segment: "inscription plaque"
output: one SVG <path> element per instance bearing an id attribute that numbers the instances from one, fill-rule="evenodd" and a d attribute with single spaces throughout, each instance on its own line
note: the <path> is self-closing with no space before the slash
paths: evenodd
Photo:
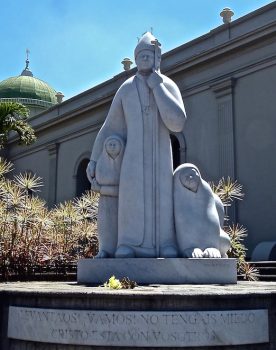
<path id="1" fill-rule="evenodd" d="M 183 347 L 229 345 L 264 343 L 269 341 L 268 330 L 268 310 L 240 310 L 218 311 L 175 311 L 171 312 L 153 311 L 102 311 L 80 310 L 48 309 L 17 307 L 10 306 L 9 310 L 8 333 L 9 338 L 40 342 L 81 345 L 116 346 L 151 347 Z"/>

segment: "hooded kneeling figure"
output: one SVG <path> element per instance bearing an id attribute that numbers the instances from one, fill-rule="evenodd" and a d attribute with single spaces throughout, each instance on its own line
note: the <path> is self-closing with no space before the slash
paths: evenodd
<path id="1" fill-rule="evenodd" d="M 212 190 L 208 183 L 202 179 L 198 168 L 192 164 L 186 163 L 179 166 L 174 173 L 174 211 L 176 235 L 180 254 L 182 257 L 195 258 L 227 258 L 227 252 L 230 247 L 230 239 L 227 233 L 223 230 L 224 212 L 223 205 L 220 199 Z"/>

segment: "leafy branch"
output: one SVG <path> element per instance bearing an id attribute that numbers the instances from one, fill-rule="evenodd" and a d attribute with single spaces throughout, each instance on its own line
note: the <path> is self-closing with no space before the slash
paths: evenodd
<path id="1" fill-rule="evenodd" d="M 13 132 L 17 133 L 19 137 L 19 144 L 29 145 L 36 141 L 36 137 L 34 131 L 27 121 L 29 114 L 28 108 L 23 105 L 19 103 L 13 102 L 0 102 L 0 148 L 3 148 L 6 143 L 7 143 L 8 139 L 10 133 Z"/>

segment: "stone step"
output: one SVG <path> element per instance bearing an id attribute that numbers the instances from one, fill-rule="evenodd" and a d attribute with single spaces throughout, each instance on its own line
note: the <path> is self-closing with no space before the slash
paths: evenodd
<path id="1" fill-rule="evenodd" d="M 276 275 L 276 267 L 260 267 L 262 268 L 258 268 L 260 272 L 261 275 Z"/>
<path id="2" fill-rule="evenodd" d="M 268 275 L 275 274 L 276 276 L 276 262 L 272 261 L 274 262 L 267 261 L 269 262 L 250 262 L 250 265 L 255 267 L 260 270 L 260 274 L 264 275 Z"/>
<path id="3" fill-rule="evenodd" d="M 276 281 L 276 261 L 260 261 L 256 262 L 250 262 L 250 265 L 253 266 L 259 270 L 259 281 Z"/>
<path id="4" fill-rule="evenodd" d="M 275 282 L 276 280 L 276 275 L 261 275 L 260 273 L 259 280 L 260 281 L 265 281 L 269 282 L 267 281 Z"/>
<path id="5" fill-rule="evenodd" d="M 250 262 L 250 266 L 251 265 L 255 267 L 259 270 L 259 280 L 262 281 L 276 281 L 276 261 L 260 261 L 256 262 Z"/>
<path id="6" fill-rule="evenodd" d="M 257 262 L 252 261 L 250 262 L 249 263 L 257 267 L 268 267 L 268 266 L 272 267 L 276 267 L 276 261 L 255 261 Z"/>

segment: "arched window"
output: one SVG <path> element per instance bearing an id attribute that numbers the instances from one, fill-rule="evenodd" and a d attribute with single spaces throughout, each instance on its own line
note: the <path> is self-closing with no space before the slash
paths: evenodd
<path id="1" fill-rule="evenodd" d="M 173 169 L 175 170 L 180 164 L 180 144 L 176 136 L 172 134 L 170 136 L 172 149 L 173 161 Z"/>
<path id="2" fill-rule="evenodd" d="M 79 164 L 76 175 L 76 196 L 79 197 L 83 194 L 86 192 L 84 191 L 90 190 L 91 186 L 86 174 L 86 169 L 89 162 L 89 159 L 85 158 Z"/>
<path id="3" fill-rule="evenodd" d="M 181 164 L 186 162 L 186 143 L 184 135 L 181 133 L 177 133 L 173 134 L 170 134 L 170 138 L 171 142 L 173 159 L 173 168 L 174 170 Z"/>

